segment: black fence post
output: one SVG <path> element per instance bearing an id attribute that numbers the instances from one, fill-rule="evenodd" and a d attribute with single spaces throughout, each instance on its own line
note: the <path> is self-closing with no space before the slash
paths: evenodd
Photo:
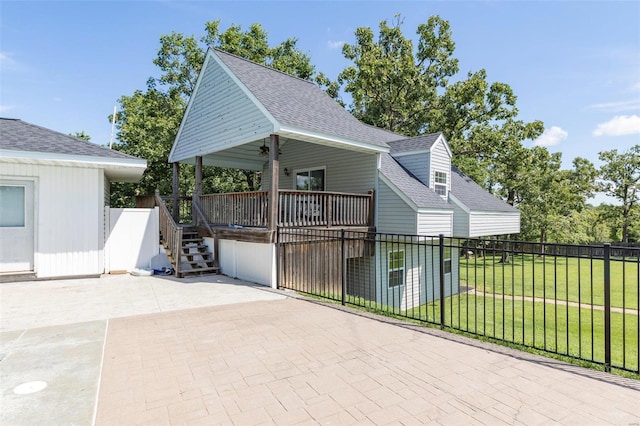
<path id="1" fill-rule="evenodd" d="M 605 371 L 610 372 L 611 368 L 611 303 L 610 269 L 610 251 L 611 243 L 605 243 L 604 246 L 604 311 L 604 346 L 605 356 L 604 365 Z"/>
<path id="2" fill-rule="evenodd" d="M 445 289 L 444 254 L 444 235 L 440 233 L 439 238 L 439 277 L 440 299 L 440 325 L 441 329 L 444 329 L 445 323 Z"/>
<path id="3" fill-rule="evenodd" d="M 346 267 L 347 263 L 346 258 L 347 260 L 345 249 L 346 244 L 345 243 L 345 232 L 344 227 L 341 231 L 341 245 L 342 251 L 341 249 L 342 263 L 342 288 L 341 303 L 344 307 L 345 304 L 347 283 L 347 274 Z"/>
<path id="4" fill-rule="evenodd" d="M 276 289 L 280 289 L 280 277 L 282 260 L 281 259 L 281 248 L 280 246 L 281 242 L 280 237 L 281 239 L 280 232 L 280 226 L 276 226 L 276 248 L 275 253 L 276 259 L 275 263 L 276 271 Z"/>

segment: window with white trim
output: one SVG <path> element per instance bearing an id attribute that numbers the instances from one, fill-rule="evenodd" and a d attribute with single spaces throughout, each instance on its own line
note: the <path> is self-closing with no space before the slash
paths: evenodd
<path id="1" fill-rule="evenodd" d="M 325 191 L 325 168 L 317 168 L 313 169 L 303 169 L 295 171 L 295 184 L 296 190 L 321 191 Z"/>
<path id="2" fill-rule="evenodd" d="M 451 247 L 444 247 L 444 273 L 446 274 L 450 274 L 452 269 L 452 262 L 451 255 L 452 251 Z"/>
<path id="3" fill-rule="evenodd" d="M 447 179 L 448 177 L 446 172 L 434 171 L 434 189 L 436 193 L 443 197 L 447 197 Z"/>
<path id="4" fill-rule="evenodd" d="M 391 288 L 398 287 L 404 285 L 405 270 L 404 265 L 405 263 L 404 250 L 393 250 L 388 252 L 388 287 Z"/>

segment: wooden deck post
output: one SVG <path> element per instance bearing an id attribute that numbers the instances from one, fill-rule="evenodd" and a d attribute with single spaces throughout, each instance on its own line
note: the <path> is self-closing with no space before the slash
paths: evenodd
<path id="1" fill-rule="evenodd" d="M 180 209 L 179 196 L 179 172 L 180 166 L 179 162 L 172 163 L 173 169 L 172 191 L 173 205 L 173 218 L 176 223 L 179 223 L 180 219 L 180 214 L 179 207 Z"/>
<path id="2" fill-rule="evenodd" d="M 270 178 L 271 178 L 269 196 L 269 218 L 268 229 L 272 231 L 276 230 L 278 223 L 278 211 L 279 209 L 278 204 L 279 192 L 278 194 L 279 184 L 279 136 L 275 134 L 271 134 L 270 137 L 269 162 Z"/>
<path id="3" fill-rule="evenodd" d="M 202 156 L 195 156 L 195 184 L 194 191 L 192 195 L 192 203 L 196 203 L 199 202 L 199 198 L 202 194 L 202 183 L 203 171 L 202 169 L 203 165 L 202 160 Z M 196 213 L 194 208 L 192 206 L 192 223 L 196 226 L 198 226 L 198 216 Z"/>

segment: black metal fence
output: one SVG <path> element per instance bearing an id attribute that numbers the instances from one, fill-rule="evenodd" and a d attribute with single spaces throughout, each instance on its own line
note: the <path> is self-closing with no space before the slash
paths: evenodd
<path id="1" fill-rule="evenodd" d="M 611 245 L 585 245 L 547 244 L 508 240 L 432 237 L 337 230 L 279 228 L 277 237 L 279 265 L 277 282 L 281 287 L 381 312 L 437 325 L 601 365 L 607 370 L 614 368 L 640 374 L 640 248 Z"/>

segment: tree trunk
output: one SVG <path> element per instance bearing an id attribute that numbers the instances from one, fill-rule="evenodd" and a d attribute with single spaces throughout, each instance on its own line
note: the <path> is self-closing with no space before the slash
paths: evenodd
<path id="1" fill-rule="evenodd" d="M 510 262 L 510 254 L 509 252 L 510 248 L 510 244 L 509 240 L 505 240 L 504 243 L 500 263 L 507 264 L 511 263 Z"/>

